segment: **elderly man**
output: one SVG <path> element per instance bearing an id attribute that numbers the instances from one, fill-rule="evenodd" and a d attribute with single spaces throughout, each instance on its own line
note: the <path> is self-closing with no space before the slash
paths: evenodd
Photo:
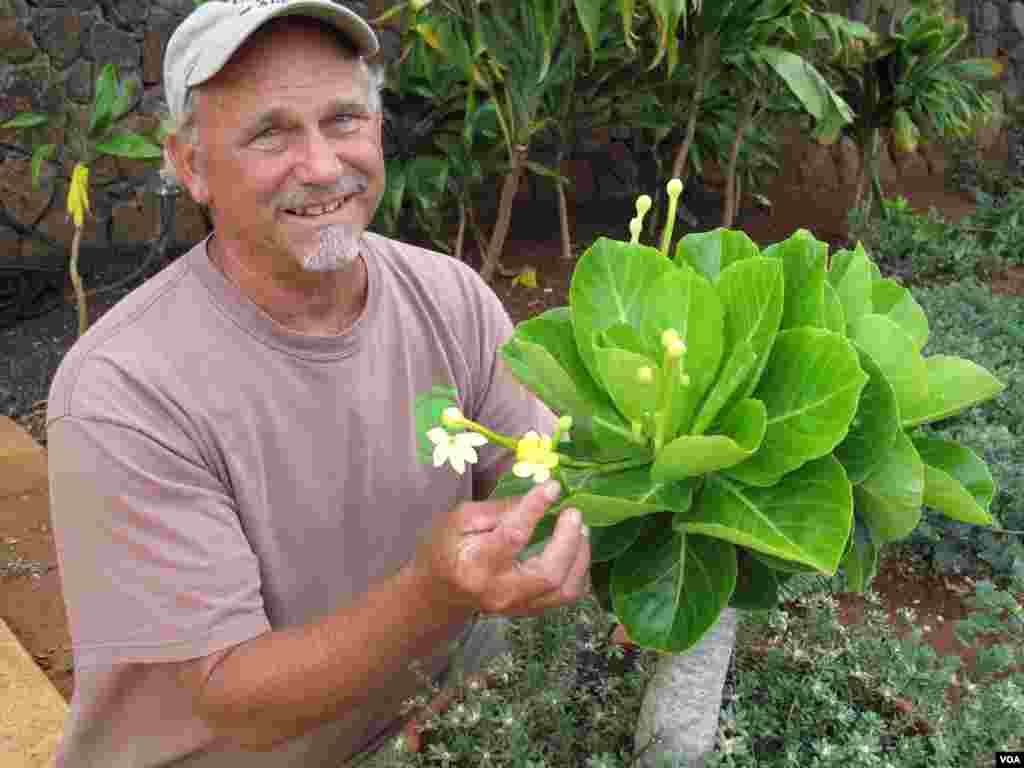
<path id="1" fill-rule="evenodd" d="M 545 552 L 521 563 L 515 558 L 554 499 L 542 486 L 515 500 L 485 501 L 510 459 L 488 444 L 469 474 L 417 464 L 413 398 L 437 384 L 456 388 L 463 413 L 502 432 L 554 431 L 555 416 L 510 377 L 497 354 L 513 327 L 497 297 L 472 270 L 453 259 L 366 232 L 384 190 L 378 80 L 364 60 L 379 48 L 374 33 L 359 17 L 327 0 L 265 0 L 247 3 L 207 2 L 185 20 L 167 44 L 164 81 L 173 130 L 165 146 L 177 178 L 211 212 L 214 234 L 115 306 L 69 351 L 51 386 L 48 415 L 52 514 L 75 657 L 76 686 L 58 763 L 65 768 L 303 768 L 336 767 L 377 752 L 401 727 L 401 704 L 421 691 L 416 668 L 443 682 L 458 640 L 469 672 L 502 647 L 476 615 L 531 616 L 576 601 L 586 587 L 590 546 L 576 510 L 563 511 Z"/>

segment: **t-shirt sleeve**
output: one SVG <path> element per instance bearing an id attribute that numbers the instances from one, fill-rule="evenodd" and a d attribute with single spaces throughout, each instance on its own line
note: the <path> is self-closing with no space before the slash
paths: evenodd
<path id="1" fill-rule="evenodd" d="M 482 281 L 481 343 L 479 350 L 479 369 L 482 374 L 474 411 L 469 418 L 499 433 L 518 437 L 531 430 L 551 436 L 557 427 L 558 416 L 516 379 L 501 357 L 500 348 L 513 336 L 514 326 L 507 312 L 494 292 Z M 511 450 L 489 444 L 479 449 L 480 459 L 478 471 L 490 469 L 498 462 L 511 456 Z"/>
<path id="2" fill-rule="evenodd" d="M 63 415 L 48 426 L 48 453 L 51 513 L 63 591 L 77 666 L 177 661 L 203 656 L 245 641 L 271 630 L 263 605 L 259 567 L 228 493 L 213 473 L 199 461 L 131 426 Z"/>

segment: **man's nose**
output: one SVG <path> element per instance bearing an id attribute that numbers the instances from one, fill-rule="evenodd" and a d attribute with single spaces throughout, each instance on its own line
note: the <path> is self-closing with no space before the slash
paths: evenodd
<path id="1" fill-rule="evenodd" d="M 334 143 L 318 131 L 313 131 L 308 136 L 304 144 L 302 157 L 298 165 L 298 172 L 299 180 L 307 184 L 317 184 L 332 183 L 336 181 L 341 171 L 341 165 L 339 161 Z"/>

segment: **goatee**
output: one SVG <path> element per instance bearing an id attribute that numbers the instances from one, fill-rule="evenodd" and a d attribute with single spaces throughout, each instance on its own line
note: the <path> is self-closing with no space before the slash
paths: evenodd
<path id="1" fill-rule="evenodd" d="M 307 254 L 303 260 L 303 270 L 310 272 L 325 272 L 347 270 L 355 261 L 359 251 L 358 238 L 352 228 L 346 224 L 332 224 L 319 229 L 319 241 L 315 249 Z"/>

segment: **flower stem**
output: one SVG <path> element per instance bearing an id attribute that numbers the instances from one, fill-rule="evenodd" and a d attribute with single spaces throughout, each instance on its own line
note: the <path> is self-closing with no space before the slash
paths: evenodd
<path id="1" fill-rule="evenodd" d="M 464 418 L 459 424 L 460 426 L 483 435 L 492 442 L 498 444 L 515 451 L 518 446 L 518 442 L 515 438 L 511 438 L 494 432 L 479 424 L 470 420 Z"/>

